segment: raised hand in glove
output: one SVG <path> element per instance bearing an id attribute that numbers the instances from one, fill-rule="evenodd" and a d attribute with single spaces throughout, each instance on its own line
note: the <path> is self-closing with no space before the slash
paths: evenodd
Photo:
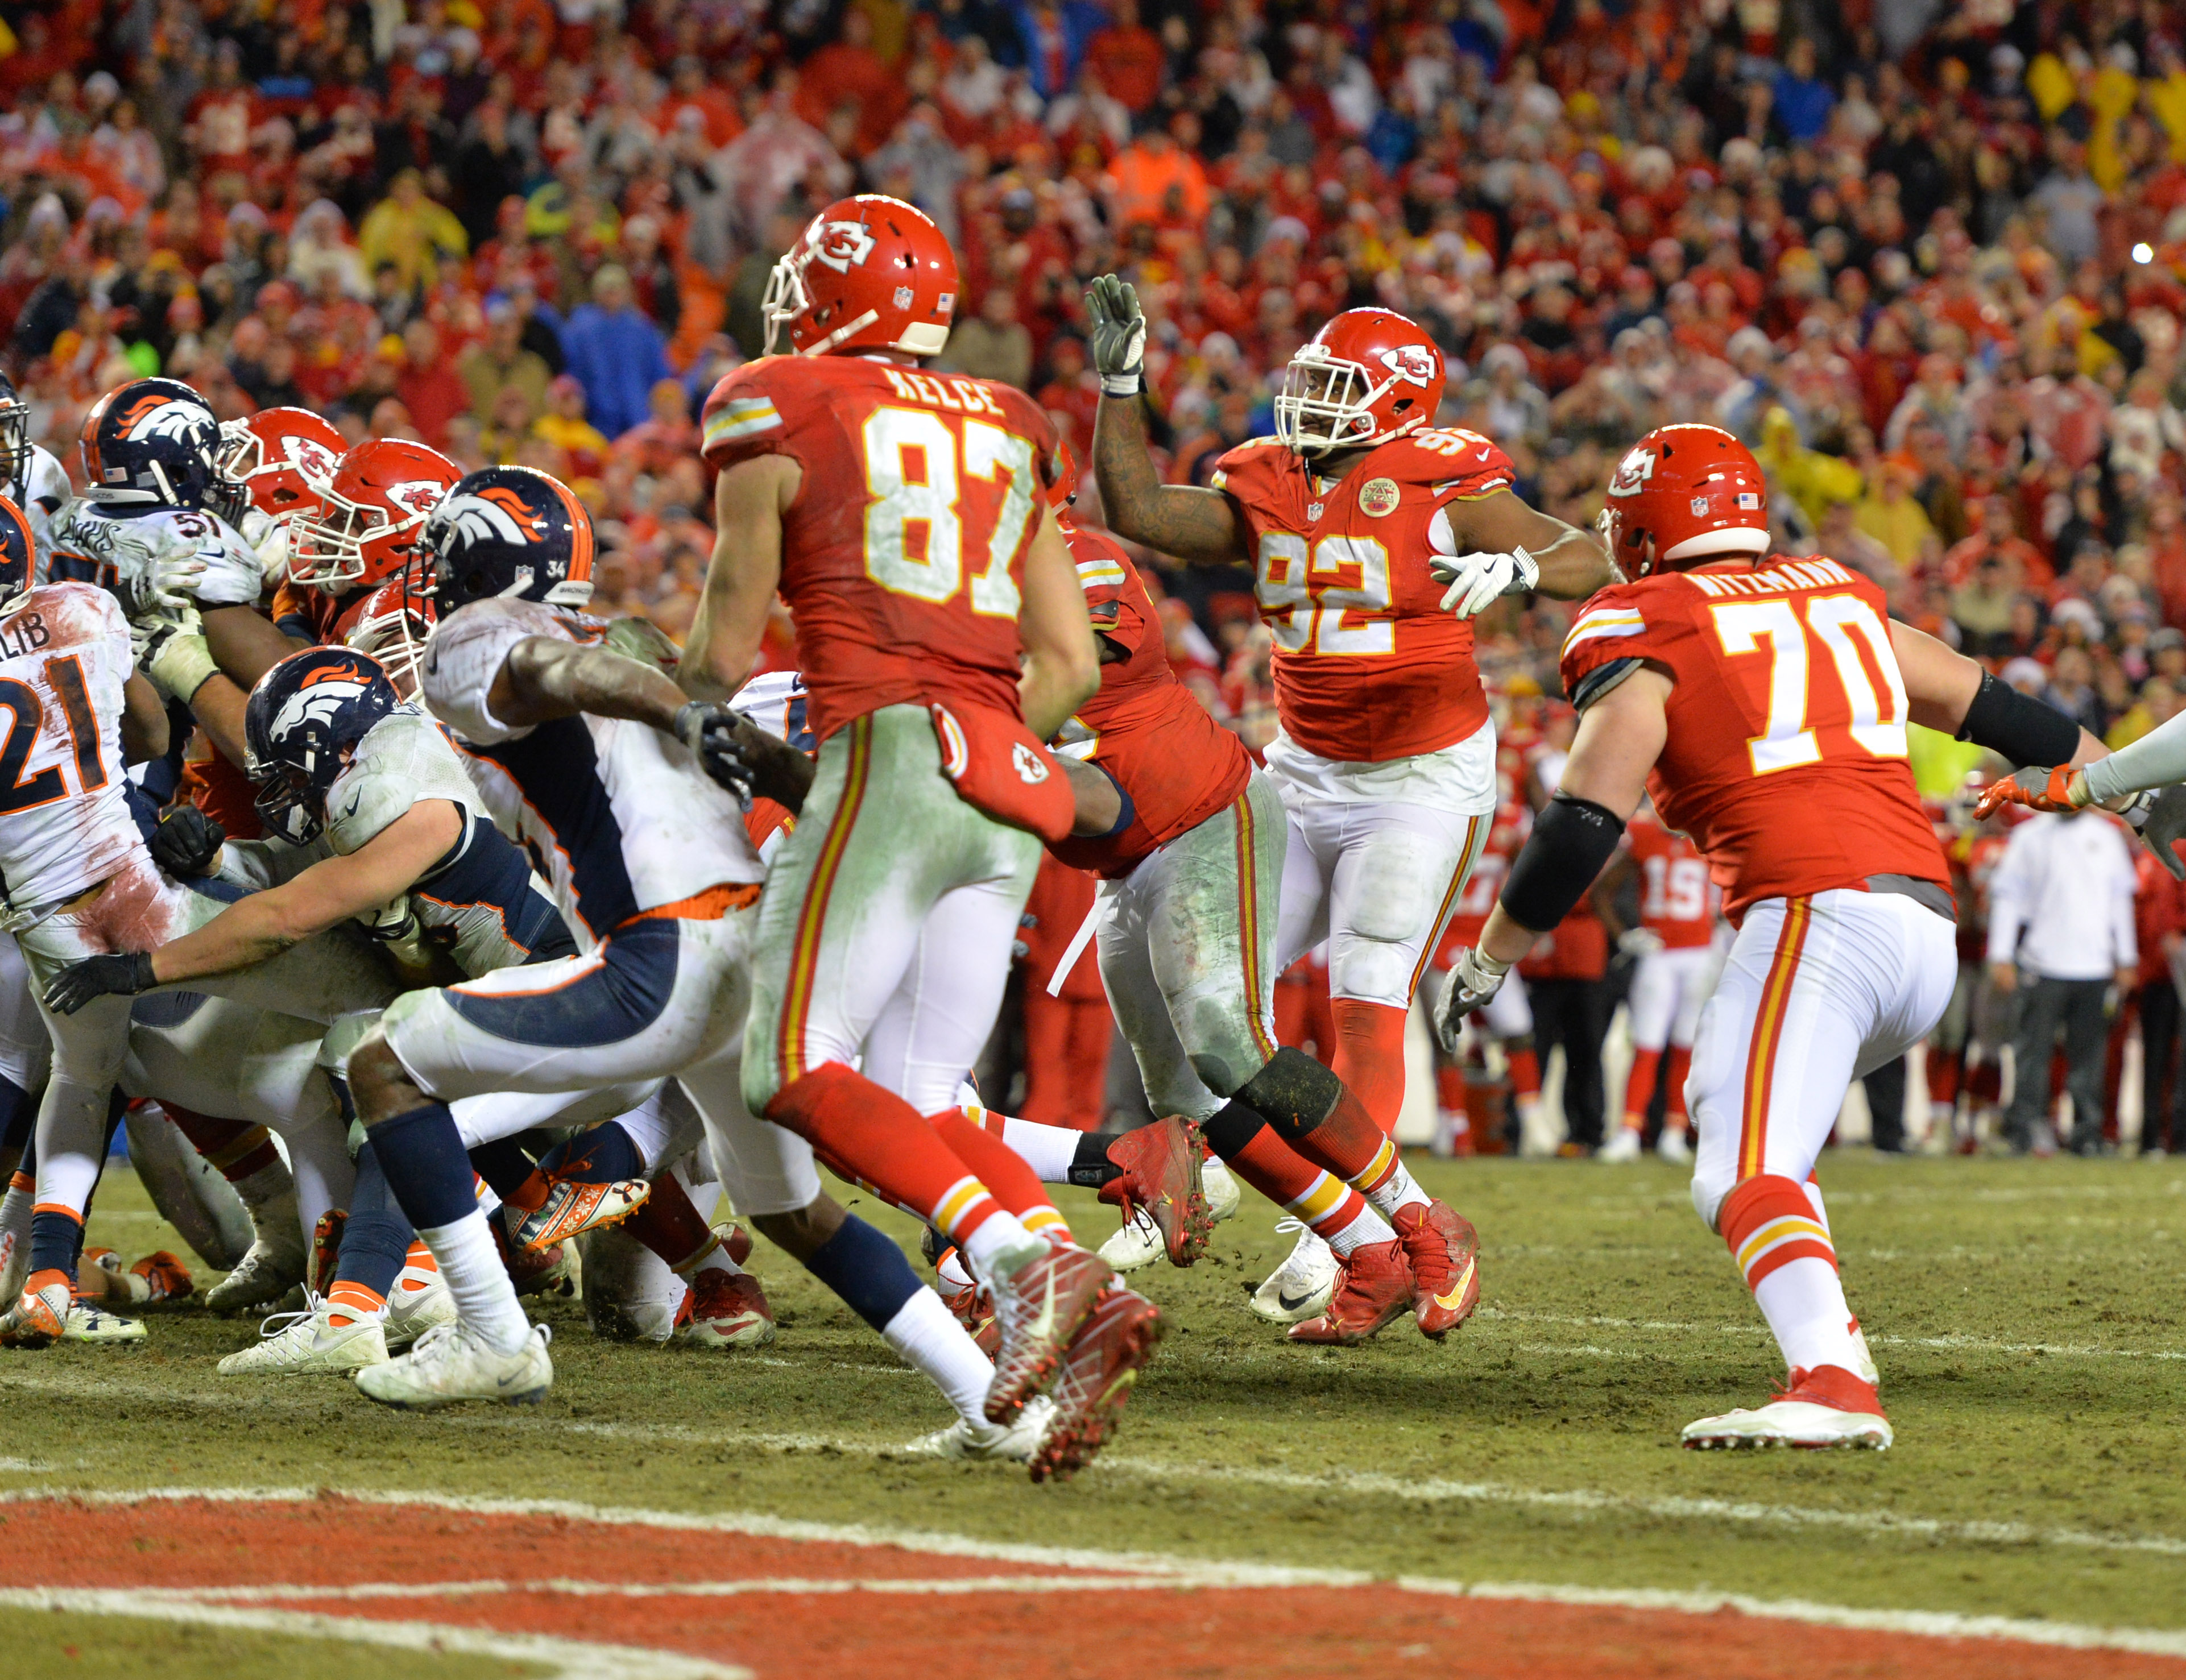
<path id="1" fill-rule="evenodd" d="M 1539 566 L 1522 547 L 1508 552 L 1466 554 L 1461 556 L 1432 556 L 1428 568 L 1432 577 L 1450 585 L 1439 605 L 1461 619 L 1474 617 L 1503 596 L 1530 592 L 1539 585 Z"/>
<path id="2" fill-rule="evenodd" d="M 149 848 L 157 865 L 170 876 L 182 880 L 210 874 L 227 836 L 219 821 L 195 805 L 183 803 L 161 814 L 149 842 Z"/>
<path id="3" fill-rule="evenodd" d="M 1105 395 L 1127 399 L 1141 394 L 1146 323 L 1134 288 L 1113 273 L 1096 277 L 1084 296 L 1091 322 L 1090 354 L 1101 378 Z"/>
<path id="4" fill-rule="evenodd" d="M 61 971 L 48 986 L 42 997 L 47 1010 L 58 1015 L 71 1015 L 101 996 L 112 994 L 135 995 L 158 983 L 149 954 L 101 955 L 77 961 Z"/>
<path id="5" fill-rule="evenodd" d="M 1474 948 L 1461 952 L 1448 978 L 1436 1012 L 1434 1024 L 1438 1036 L 1446 1051 L 1454 1056 L 1457 1051 L 1464 1018 L 1484 1007 L 1496 994 L 1512 965 L 1495 960 Z"/>
<path id="6" fill-rule="evenodd" d="M 1981 793 L 1974 809 L 1975 820 L 1987 820 L 2008 803 L 2041 811 L 2055 812 L 2074 809 L 2088 803 L 2084 778 L 2078 782 L 2078 798 L 2073 798 L 2075 773 L 2070 767 L 2061 766 L 2052 769 L 2027 768 L 1993 781 Z"/>

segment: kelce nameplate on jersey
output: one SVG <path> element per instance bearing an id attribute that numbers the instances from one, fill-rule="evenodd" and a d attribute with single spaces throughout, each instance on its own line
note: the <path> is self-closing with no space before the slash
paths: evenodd
<path id="1" fill-rule="evenodd" d="M 989 413 L 1000 417 L 1008 417 L 985 388 L 971 380 L 924 373 L 888 367 L 885 373 L 900 397 L 956 412 Z"/>
<path id="2" fill-rule="evenodd" d="M 25 612 L 0 621 L 0 657 L 20 658 L 42 649 L 50 643 L 52 637 L 40 614 L 35 612 Z"/>

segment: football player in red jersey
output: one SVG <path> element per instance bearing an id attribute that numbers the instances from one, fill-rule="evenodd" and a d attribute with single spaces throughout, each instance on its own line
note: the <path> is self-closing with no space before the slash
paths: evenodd
<path id="1" fill-rule="evenodd" d="M 898 199 L 861 194 L 822 210 L 774 271 L 764 306 L 776 354 L 724 378 L 704 406 L 702 451 L 717 468 L 718 544 L 681 673 L 691 692 L 725 702 L 753 668 L 777 589 L 793 614 L 810 726 L 820 741 L 816 781 L 771 872 L 759 916 L 743 1078 L 749 1107 L 806 1136 L 821 1156 L 933 1224 L 992 1290 L 1001 1337 L 987 1417 L 1001 1428 L 1052 1382 L 1057 1410 L 1033 1473 L 1068 1474 L 1096 1451 L 1160 1332 L 1159 1315 L 1095 1255 L 1072 1245 L 1035 1174 L 957 1107 L 957 1086 L 995 1020 L 1042 840 L 1068 833 L 1075 802 L 1043 744 L 1098 685 L 1097 658 L 1081 594 L 1045 495 L 1057 441 L 1045 417 L 1025 395 L 992 382 L 920 371 L 945 344 L 960 283 L 955 255 L 929 217 Z M 1020 1211 L 1059 1238 L 1043 1241 Z"/>
<path id="2" fill-rule="evenodd" d="M 1276 906 L 1284 879 L 1287 827 L 1280 793 L 1235 736 L 1215 722 L 1170 668 L 1154 608 L 1126 552 L 1106 534 L 1079 529 L 1062 523 L 1100 647 L 1101 683 L 1057 736 L 1058 750 L 1090 763 L 1116 783 L 1123 800 L 1110 832 L 1051 843 L 1057 856 L 1103 877 L 1098 946 L 1101 975 L 1155 1112 L 1202 1122 L 1209 1146 L 1239 1173 L 1329 1243 L 1340 1263 L 1325 1309 L 1292 1313 L 1292 1340 L 1314 1343 L 1361 1341 L 1408 1310 L 1422 1332 L 1438 1339 L 1468 1317 L 1477 1300 L 1477 1236 L 1467 1221 L 1420 1192 L 1359 1099 L 1302 1050 L 1277 1045 L 1273 1019 Z M 1370 1171 L 1342 1173 L 1359 1149 L 1372 1150 Z M 1057 497 L 1065 508 L 1076 476 L 1068 468 Z"/>
<path id="3" fill-rule="evenodd" d="M 1476 948 L 1460 956 L 1438 1027 L 1447 1040 L 1542 931 L 1555 926 L 1612 853 L 1643 792 L 1706 854 L 1737 933 L 1701 1024 L 1688 1092 L 1698 1134 L 1692 1190 L 1697 1212 L 1724 1237 L 1780 1345 L 1790 1376 L 1776 1400 L 1688 1425 L 1687 1446 L 1889 1445 L 1874 1368 L 1845 1297 L 1819 1191 L 1808 1179 L 1852 1078 L 1898 1056 L 1931 1030 L 1948 1000 L 1957 967 L 1948 871 L 1906 761 L 1909 721 L 1972 740 L 2018 764 L 2060 764 L 2100 755 L 2101 746 L 2060 714 L 2012 691 L 1935 639 L 1887 619 L 1881 590 L 1833 560 L 1768 556 L 1767 485 L 1752 455 L 1729 433 L 1701 424 L 1651 431 L 1625 456 L 1611 482 L 1602 526 L 1628 581 L 1600 591 L 1580 613 L 1563 645 L 1563 681 L 1582 715 L 1571 756 Z"/>
<path id="4" fill-rule="evenodd" d="M 1595 537 L 1530 508 L 1511 491 L 1516 469 L 1493 442 L 1473 433 L 1433 429 L 1445 380 L 1440 350 L 1414 322 L 1383 309 L 1350 310 L 1331 321 L 1292 358 L 1275 405 L 1277 434 L 1225 453 L 1210 489 L 1161 484 L 1148 453 L 1140 389 L 1146 324 L 1131 288 L 1107 275 L 1090 291 L 1094 357 L 1103 378 L 1094 455 L 1107 518 L 1120 535 L 1191 563 L 1253 566 L 1259 613 L 1273 630 L 1280 730 L 1264 759 L 1291 816 L 1293 857 L 1285 874 L 1278 968 L 1328 940 L 1337 1073 L 1388 1133 L 1403 1104 L 1403 1028 L 1414 992 L 1491 823 L 1497 800 L 1494 736 L 1472 650 L 1471 618 L 1501 596 L 1535 591 L 1576 600 L 1608 580 L 1608 559 Z M 1354 1180 L 1372 1168 L 1364 1158 L 1345 1168 Z M 1312 1260 L 1309 1232 L 1292 1263 Z"/>
<path id="5" fill-rule="evenodd" d="M 1690 1159 L 1684 1086 L 1701 1011 L 1714 983 L 1717 965 L 1712 943 L 1720 900 L 1702 855 L 1686 836 L 1667 828 L 1651 809 L 1644 807 L 1627 826 L 1624 848 L 1590 890 L 1594 907 L 1621 949 L 1637 955 L 1628 998 L 1634 1056 L 1627 1082 L 1623 1123 L 1596 1158 L 1617 1162 L 1640 1157 L 1647 1111 L 1668 1055 L 1666 1115 L 1656 1149 L 1663 1159 L 1679 1162 Z M 1623 883 L 1637 875 L 1640 883 L 1638 924 L 1623 927 L 1614 901 Z"/>

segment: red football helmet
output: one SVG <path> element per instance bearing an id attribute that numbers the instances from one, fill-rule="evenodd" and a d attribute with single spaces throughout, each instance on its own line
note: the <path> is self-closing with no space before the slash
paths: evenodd
<path id="1" fill-rule="evenodd" d="M 762 303 L 769 350 L 813 356 L 888 348 L 918 356 L 936 356 L 945 347 L 960 285 L 957 263 L 944 236 L 928 216 L 911 204 L 883 194 L 860 194 L 838 201 L 819 213 L 773 270 Z"/>
<path id="2" fill-rule="evenodd" d="M 223 423 L 217 466 L 224 482 L 216 508 L 232 524 L 239 524 L 243 512 L 254 507 L 278 524 L 319 512 L 322 496 L 348 446 L 334 426 L 308 410 L 290 406 L 266 409 L 248 418 Z"/>
<path id="3" fill-rule="evenodd" d="M 1059 518 L 1065 518 L 1078 498 L 1080 473 L 1075 453 L 1067 440 L 1059 440 L 1050 463 L 1055 477 L 1046 490 L 1048 501 Z"/>
<path id="4" fill-rule="evenodd" d="M 290 580 L 339 596 L 384 581 L 423 553 L 423 529 L 431 510 L 462 474 L 459 466 L 426 445 L 395 438 L 361 442 L 342 456 L 332 480 L 322 494 L 322 510 L 298 520 L 289 567 Z"/>
<path id="5" fill-rule="evenodd" d="M 385 580 L 357 600 L 337 621 L 334 637 L 341 645 L 370 656 L 384 667 L 398 692 L 406 701 L 416 697 L 425 644 L 437 619 L 431 595 L 422 591 L 416 578 L 406 570 Z"/>
<path id="6" fill-rule="evenodd" d="M 1443 355 L 1432 339 L 1413 322 L 1388 310 L 1361 307 L 1337 315 L 1293 355 L 1273 406 L 1277 438 L 1297 454 L 1312 456 L 1337 450 L 1378 445 L 1431 423 L 1441 403 L 1446 378 Z"/>
<path id="7" fill-rule="evenodd" d="M 1683 569 L 1673 563 L 1764 554 L 1769 547 L 1768 490 L 1763 470 L 1751 451 L 1731 434 L 1711 424 L 1679 423 L 1658 428 L 1638 440 L 1612 474 L 1598 527 L 1618 568 L 1629 578 L 1643 577 L 1660 569 Z"/>

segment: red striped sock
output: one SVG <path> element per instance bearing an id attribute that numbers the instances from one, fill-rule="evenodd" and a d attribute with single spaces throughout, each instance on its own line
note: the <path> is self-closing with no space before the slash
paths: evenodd
<path id="1" fill-rule="evenodd" d="M 1001 1137 L 983 1127 L 959 1108 L 950 1108 L 927 1117 L 934 1133 L 958 1159 L 972 1170 L 1004 1208 L 1017 1217 L 1034 1235 L 1068 1243 L 1072 1234 L 1039 1175 Z"/>
<path id="2" fill-rule="evenodd" d="M 1406 1011 L 1388 1005 L 1348 998 L 1334 998 L 1330 1005 L 1337 1038 L 1330 1065 L 1385 1134 L 1393 1134 L 1403 1104 L 1405 1088 L 1404 1041 Z"/>
<path id="3" fill-rule="evenodd" d="M 279 1159 L 266 1127 L 202 1115 L 164 1101 L 160 1106 L 195 1149 L 231 1183 L 240 1183 Z"/>

